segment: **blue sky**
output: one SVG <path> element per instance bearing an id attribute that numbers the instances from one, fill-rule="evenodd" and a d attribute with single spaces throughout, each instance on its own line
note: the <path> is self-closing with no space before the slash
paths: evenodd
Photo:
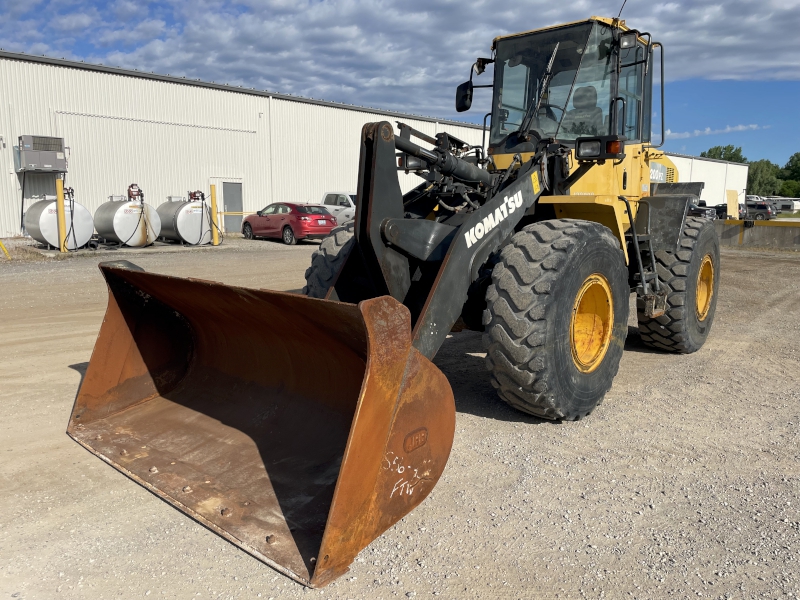
<path id="1" fill-rule="evenodd" d="M 73 0 L 0 0 L 0 48 L 125 67 L 438 117 L 479 120 L 488 105 L 488 94 L 477 98 L 472 112 L 457 116 L 453 107 L 454 87 L 468 76 L 469 67 L 477 56 L 487 56 L 494 36 L 599 15 L 616 16 L 621 0 L 574 0 L 566 4 L 542 0 L 520 0 L 510 3 L 483 0 L 243 0 L 237 2 L 174 0 L 153 2 Z M 649 31 L 666 46 L 667 149 L 694 155 L 714 145 L 741 145 L 748 159 L 766 158 L 783 165 L 792 153 L 800 151 L 800 21 L 800 0 L 674 0 L 663 2 L 628 0 L 623 16 L 630 26 Z"/>

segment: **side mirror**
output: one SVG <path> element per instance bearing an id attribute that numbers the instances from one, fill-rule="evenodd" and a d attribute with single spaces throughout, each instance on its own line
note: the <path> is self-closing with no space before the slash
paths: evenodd
<path id="1" fill-rule="evenodd" d="M 471 80 L 465 82 L 458 86 L 456 93 L 456 99 L 455 104 L 457 113 L 464 112 L 470 109 L 471 107 L 473 95 L 473 84 Z"/>

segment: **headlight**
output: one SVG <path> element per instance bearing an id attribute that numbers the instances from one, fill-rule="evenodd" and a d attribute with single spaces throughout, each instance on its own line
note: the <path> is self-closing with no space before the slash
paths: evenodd
<path id="1" fill-rule="evenodd" d="M 621 49 L 627 49 L 635 47 L 638 35 L 638 31 L 633 30 L 620 34 L 619 43 Z"/>
<path id="2" fill-rule="evenodd" d="M 591 140 L 578 143 L 576 150 L 577 158 L 590 158 L 599 156 L 601 152 L 601 142 L 598 140 Z"/>

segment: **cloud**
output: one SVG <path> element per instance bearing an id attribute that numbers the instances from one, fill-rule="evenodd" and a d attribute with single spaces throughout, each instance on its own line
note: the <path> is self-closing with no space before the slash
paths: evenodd
<path id="1" fill-rule="evenodd" d="M 761 126 L 754 124 L 746 125 L 727 126 L 722 129 L 718 129 L 712 130 L 709 126 L 702 130 L 695 130 L 691 132 L 673 132 L 667 128 L 666 135 L 666 139 L 683 139 L 695 137 L 733 133 L 769 129 L 769 125 L 765 126 Z"/>
<path id="2" fill-rule="evenodd" d="M 467 78 L 475 57 L 488 55 L 495 36 L 586 18 L 592 14 L 617 15 L 621 0 L 577 0 L 568 4 L 543 0 L 522 0 L 508 5 L 482 0 L 461 3 L 454 0 L 240 0 L 234 3 L 211 0 L 168 0 L 150 2 L 81 0 L 46 5 L 0 0 L 0 32 L 0 46 L 114 65 L 362 105 L 444 117 L 480 120 L 490 103 L 490 90 L 476 90 L 473 112 L 458 116 L 454 110 L 454 87 Z M 648 31 L 665 45 L 666 76 L 669 81 L 694 78 L 759 80 L 800 79 L 800 0 L 725 0 L 672 0 L 658 3 L 628 2 L 623 15 L 629 25 Z M 479 84 L 491 82 L 489 73 L 475 80 Z"/>

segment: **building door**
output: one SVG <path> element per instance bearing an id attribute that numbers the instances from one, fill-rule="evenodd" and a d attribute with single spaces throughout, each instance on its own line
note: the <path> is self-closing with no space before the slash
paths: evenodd
<path id="1" fill-rule="evenodd" d="M 241 231 L 243 217 L 242 213 L 243 209 L 242 196 L 242 183 L 235 183 L 223 182 L 223 200 L 224 223 L 224 230 L 228 233 L 237 233 Z"/>

